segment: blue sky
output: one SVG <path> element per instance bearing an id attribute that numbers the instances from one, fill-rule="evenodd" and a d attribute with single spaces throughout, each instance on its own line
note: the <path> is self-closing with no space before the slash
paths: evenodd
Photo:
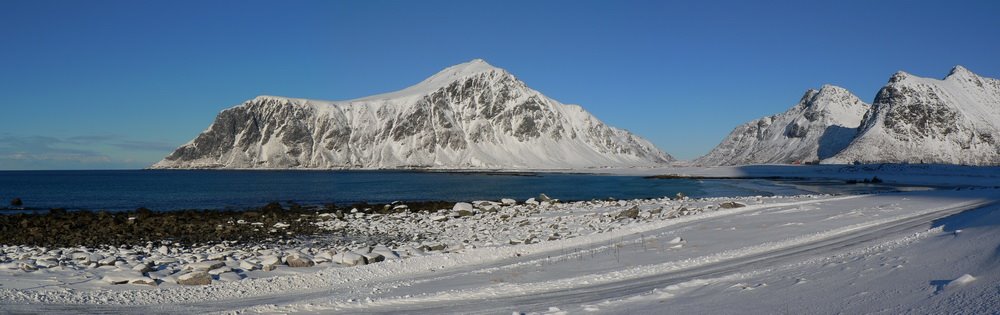
<path id="1" fill-rule="evenodd" d="M 480 57 L 511 72 L 535 89 L 562 102 L 579 104 L 606 122 L 642 135 L 670 154 L 687 160 L 708 152 L 738 123 L 780 112 L 795 104 L 806 90 L 827 83 L 841 85 L 869 102 L 894 71 L 903 70 L 920 76 L 943 77 L 958 63 L 983 76 L 1000 77 L 1000 1 L 857 1 L 815 2 L 689 1 L 284 1 L 0 1 L 0 169 L 75 169 L 140 168 L 152 164 L 205 129 L 219 111 L 261 94 L 335 100 L 352 98 L 405 88 L 448 66 Z"/>

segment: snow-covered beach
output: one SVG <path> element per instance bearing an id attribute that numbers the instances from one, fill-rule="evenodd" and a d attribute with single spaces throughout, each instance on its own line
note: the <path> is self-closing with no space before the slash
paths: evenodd
<path id="1" fill-rule="evenodd" d="M 459 313 L 560 312 L 647 313 L 709 311 L 713 313 L 761 312 L 826 313 L 989 311 L 1000 302 L 996 289 L 997 210 L 999 173 L 995 167 L 888 166 L 696 168 L 615 170 L 619 173 L 666 174 L 713 177 L 770 176 L 858 179 L 874 176 L 898 183 L 938 186 L 933 190 L 856 195 L 817 195 L 689 199 L 666 196 L 661 199 L 567 202 L 542 199 L 481 201 L 455 204 L 450 210 L 383 214 L 345 213 L 343 220 L 329 214 L 312 219 L 318 227 L 353 235 L 371 235 L 383 243 L 302 240 L 250 245 L 224 243 L 199 246 L 138 246 L 127 248 L 50 248 L 4 245 L 0 275 L 0 302 L 4 310 L 16 312 L 179 312 L 356 313 L 360 312 Z M 261 228 L 281 230 L 281 224 Z"/>

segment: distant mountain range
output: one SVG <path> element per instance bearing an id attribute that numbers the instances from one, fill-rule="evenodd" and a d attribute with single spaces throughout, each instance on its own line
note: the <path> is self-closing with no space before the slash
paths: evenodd
<path id="1" fill-rule="evenodd" d="M 530 88 L 511 74 L 482 60 L 478 59 L 447 68 L 415 85 L 396 92 L 343 101 L 323 101 L 270 96 L 259 96 L 242 104 L 222 111 L 208 129 L 157 163 L 151 168 L 328 169 L 385 169 L 408 168 L 471 169 L 548 169 L 661 166 L 674 159 L 648 141 L 627 131 L 608 126 L 579 106 L 562 104 Z"/>
<path id="2" fill-rule="evenodd" d="M 399 91 L 344 101 L 323 101 L 262 95 L 221 112 L 209 128 L 151 168 L 324 169 L 571 169 L 617 167 L 654 167 L 667 165 L 675 160 L 638 135 L 605 124 L 579 106 L 562 104 L 530 88 L 508 72 L 478 59 L 445 69 L 415 85 Z M 1000 80 L 981 77 L 958 65 L 942 80 L 923 78 L 900 72 L 892 76 L 870 105 L 843 88 L 830 85 L 807 91 L 799 102 L 784 113 L 761 118 L 736 127 L 714 150 L 692 162 L 702 166 L 761 164 L 932 163 L 982 165 L 1000 165 Z"/>
<path id="3" fill-rule="evenodd" d="M 811 163 L 837 164 L 854 163 L 928 163 L 986 165 L 1000 165 L 1000 80 L 981 77 L 960 66 L 956 66 L 944 80 L 917 77 L 903 72 L 896 73 L 878 93 L 873 103 L 869 106 L 844 89 L 827 85 L 818 91 L 809 90 L 800 102 L 784 113 L 759 119 L 737 127 L 715 148 L 708 154 L 695 160 L 695 164 L 704 166 L 725 165 Z"/>

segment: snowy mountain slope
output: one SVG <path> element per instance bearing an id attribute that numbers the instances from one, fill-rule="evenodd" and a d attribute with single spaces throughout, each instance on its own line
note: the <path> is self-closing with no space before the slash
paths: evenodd
<path id="1" fill-rule="evenodd" d="M 708 166 L 809 162 L 813 162 L 833 156 L 847 145 L 852 140 L 868 106 L 857 97 L 845 89 L 830 85 L 825 85 L 819 90 L 808 90 L 800 101 L 786 112 L 752 121 L 736 128 L 716 147 L 706 155 L 695 160 L 695 164 Z"/>
<path id="2" fill-rule="evenodd" d="M 903 72 L 897 72 L 878 93 L 870 111 L 865 117 L 857 136 L 849 146 L 834 157 L 823 161 L 825 163 L 848 163 L 856 161 L 868 163 L 899 162 L 986 165 L 1000 165 L 1000 80 L 981 77 L 960 66 L 956 66 L 944 80 L 917 77 Z"/>
<path id="3" fill-rule="evenodd" d="M 531 89 L 508 72 L 478 59 L 448 68 L 413 86 L 400 91 L 345 101 L 322 101 L 269 96 L 261 96 L 221 112 L 207 130 L 156 164 L 152 168 L 467 168 L 515 168 L 519 169 L 654 166 L 669 162 L 672 158 L 647 141 L 626 131 L 606 125 L 579 106 L 562 104 Z"/>

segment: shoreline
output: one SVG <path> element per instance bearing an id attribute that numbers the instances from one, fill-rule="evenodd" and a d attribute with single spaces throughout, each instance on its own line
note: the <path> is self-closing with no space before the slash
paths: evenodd
<path id="1" fill-rule="evenodd" d="M 718 183 L 713 185 L 693 184 L 689 187 L 676 187 L 677 190 L 668 191 L 650 186 L 637 189 L 649 193 L 602 193 L 595 190 L 562 200 L 579 201 L 612 198 L 624 199 L 657 198 L 683 191 L 693 197 L 707 197 L 754 194 L 782 194 L 787 195 L 807 193 L 838 193 L 836 187 L 842 187 L 843 193 L 857 193 L 860 189 L 850 185 L 873 184 L 871 188 L 881 191 L 913 187 L 948 188 L 957 186 L 949 183 L 908 184 L 906 180 L 881 180 L 881 175 L 842 173 L 837 176 L 807 176 L 811 174 L 752 175 L 732 176 L 726 173 L 692 174 L 687 173 L 652 175 L 630 174 L 607 174 L 551 173 L 560 175 L 617 176 L 631 177 L 641 181 L 674 180 Z M 39 201 L 26 200 L 22 206 L 0 206 L 0 215 L 25 214 L 43 214 L 53 210 L 72 212 L 110 212 L 114 213 L 129 212 L 139 209 L 150 209 L 155 212 L 196 211 L 252 211 L 260 208 L 262 204 L 278 202 L 283 204 L 314 208 L 327 206 L 331 204 L 344 205 L 365 203 L 386 204 L 397 202 L 412 203 L 422 203 L 443 201 L 450 202 L 461 199 L 495 199 L 509 197 L 525 198 L 538 193 L 550 193 L 548 186 L 541 186 L 526 195 L 524 191 L 492 193 L 472 193 L 465 198 L 429 191 L 431 197 L 415 197 L 411 193 L 409 197 L 377 199 L 354 197 L 347 198 L 329 194 L 326 199 L 319 195 L 300 198 L 274 198 L 269 200 L 260 198 L 252 202 L 239 199 L 221 200 L 206 199 L 211 205 L 202 205 L 184 201 L 182 206 L 165 206 L 172 199 L 154 199 L 154 205 L 147 206 L 145 201 L 126 199 L 134 202 L 121 202 L 109 207 L 97 206 L 92 201 L 81 206 L 69 205 L 73 202 L 59 202 L 53 199 L 43 199 Z M 335 172 L 387 173 L 404 174 L 411 173 L 426 174 L 431 173 L 469 175 L 532 177 L 540 177 L 547 173 L 466 172 L 383 171 L 352 170 Z M 244 170 L 207 170 L 207 172 L 244 172 Z M 746 184 L 754 181 L 765 181 L 773 183 L 764 185 Z M 166 172 L 202 172 L 202 170 L 170 170 Z M 551 183 L 558 190 L 567 183 Z M 725 187 L 738 188 L 745 191 L 725 191 Z M 768 190 L 779 186 L 790 187 L 790 189 Z M 47 204 L 56 206 L 38 206 L 33 204 Z M 265 172 L 283 172 L 287 171 L 269 170 Z M 601 179 L 592 179 L 591 182 L 601 182 Z M 475 178 L 474 182 L 484 181 Z M 869 182 L 870 178 L 879 180 Z M 180 194 L 174 198 L 183 198 Z M 689 190 L 699 190 L 693 193 Z"/>
<path id="2" fill-rule="evenodd" d="M 220 299 L 288 296 L 282 303 L 300 311 L 310 311 L 314 301 L 293 298 L 316 290 L 331 298 L 318 305 L 345 312 L 381 306 L 378 301 L 411 300 L 406 292 L 421 290 L 434 294 L 439 287 L 422 285 L 423 278 L 442 283 L 439 288 L 448 288 L 451 281 L 470 281 L 472 290 L 490 290 L 495 286 L 556 292 L 575 288 L 556 285 L 584 277 L 591 286 L 622 277 L 644 277 L 651 272 L 669 272 L 675 263 L 710 264 L 715 254 L 738 260 L 746 249 L 769 250 L 791 235 L 796 242 L 827 237 L 830 228 L 851 231 L 895 218 L 875 215 L 881 213 L 905 218 L 942 211 L 941 206 L 995 195 L 996 189 L 966 189 L 842 196 L 820 195 L 727 197 L 574 202 L 518 201 L 512 205 L 507 200 L 457 205 L 442 211 L 397 212 L 385 214 L 352 213 L 341 220 L 330 216 L 313 218 L 315 226 L 352 235 L 385 235 L 380 239 L 298 239 L 250 244 L 223 243 L 186 245 L 171 243 L 118 247 L 79 247 L 0 246 L 0 304 L 17 308 L 43 307 L 50 302 L 84 312 L 92 307 L 145 307 L 162 309 L 169 304 L 185 302 L 177 311 L 198 313 L 213 309 L 275 311 L 271 305 L 239 304 L 218 308 Z M 539 268 L 561 270 L 524 283 L 517 275 Z M 886 209 L 871 204 L 895 205 L 901 203 L 918 208 L 917 214 L 899 205 Z M 575 272 L 578 266 L 592 266 L 597 271 Z M 732 241 L 719 242 L 718 236 Z M 753 224 L 744 220 L 763 220 Z M 870 215 L 855 215 L 857 210 Z"/>
<path id="3" fill-rule="evenodd" d="M 251 232 L 257 238 L 185 240 L 177 237 L 154 239 L 135 238 L 132 242 L 104 242 L 97 239 L 92 243 L 40 243 L 10 242 L 9 233 L 0 233 L 0 277 L 4 272 L 25 273 L 70 267 L 76 270 L 93 270 L 93 281 L 114 285 L 119 278 L 145 286 L 180 285 L 178 277 L 210 260 L 226 263 L 219 274 L 234 273 L 223 277 L 213 273 L 212 283 L 317 270 L 303 267 L 346 267 L 439 253 L 460 252 L 470 249 L 546 242 L 608 232 L 634 224 L 679 218 L 722 209 L 741 207 L 763 200 L 781 200 L 824 195 L 808 195 L 795 197 L 775 196 L 640 199 L 563 202 L 543 197 L 519 201 L 510 200 L 447 203 L 448 208 L 442 208 L 443 202 L 412 205 L 400 203 L 380 208 L 332 208 L 318 211 L 314 208 L 283 209 L 274 203 L 248 217 L 246 213 L 193 211 L 180 213 L 156 213 L 143 211 L 113 214 L 83 213 L 76 215 L 61 213 L 33 216 L 37 220 L 66 219 L 41 225 L 29 224 L 27 230 L 44 226 L 57 227 L 71 221 L 88 225 L 75 227 L 82 237 L 100 235 L 109 227 L 161 226 L 163 219 L 175 216 L 186 217 L 177 226 L 183 231 L 203 236 L 217 226 L 224 232 L 235 226 Z M 73 231 L 44 231 L 39 237 Z M 302 257 L 312 262 L 300 265 L 292 261 Z M 9 216 L 22 223 L 27 215 Z M 100 217 L 104 220 L 82 220 L 81 217 Z M 267 273 L 279 268 L 287 273 Z M 480 234 L 486 231 L 496 234 L 490 237 Z M 575 213 L 581 209 L 590 209 L 583 213 Z M 114 275 L 109 279 L 106 274 L 112 271 Z"/>

